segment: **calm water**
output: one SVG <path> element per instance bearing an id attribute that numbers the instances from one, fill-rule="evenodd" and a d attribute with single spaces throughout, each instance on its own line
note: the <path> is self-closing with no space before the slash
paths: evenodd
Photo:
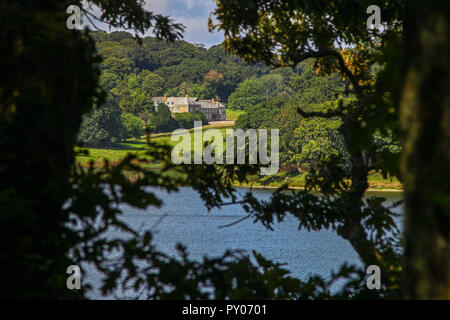
<path id="1" fill-rule="evenodd" d="M 154 189 L 155 194 L 164 201 L 163 207 L 159 209 L 138 210 L 128 207 L 124 207 L 123 220 L 131 227 L 137 230 L 152 229 L 158 250 L 171 254 L 175 254 L 175 244 L 180 243 L 186 246 L 191 258 L 199 259 L 206 255 L 210 257 L 221 255 L 228 249 L 256 250 L 264 256 L 278 262 L 286 263 L 286 267 L 294 276 L 304 279 L 311 275 L 317 274 L 326 277 L 330 275 L 331 270 L 336 270 L 345 262 L 352 264 L 361 265 L 357 254 L 353 249 L 349 242 L 337 236 L 333 231 L 323 230 L 315 232 L 299 231 L 296 219 L 290 216 L 283 222 L 274 225 L 274 231 L 267 230 L 259 223 L 254 224 L 250 218 L 227 228 L 218 227 L 233 222 L 246 215 L 245 211 L 238 205 L 226 206 L 220 209 L 214 209 L 208 213 L 197 193 L 190 188 L 180 188 L 180 192 L 170 194 Z M 100 284 L 101 275 L 92 268 L 88 266 L 84 277 L 93 283 L 94 290 L 89 294 L 90 298 L 98 299 L 102 298 L 96 289 Z M 369 196 L 377 195 L 386 198 L 388 203 L 401 199 L 401 193 L 395 192 L 370 192 Z M 254 194 L 261 199 L 267 199 L 271 197 L 272 190 L 255 190 Z"/>

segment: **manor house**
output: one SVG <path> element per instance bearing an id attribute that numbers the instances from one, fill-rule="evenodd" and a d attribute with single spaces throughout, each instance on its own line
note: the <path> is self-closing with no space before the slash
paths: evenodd
<path id="1" fill-rule="evenodd" d="M 172 113 L 177 113 L 188 112 L 192 113 L 198 111 L 203 113 L 209 121 L 218 121 L 226 119 L 226 109 L 225 105 L 214 99 L 208 100 L 199 100 L 195 97 L 169 97 L 166 96 L 162 97 L 156 97 L 152 98 L 156 112 L 158 109 L 158 104 L 163 103 L 168 106 L 168 107 Z"/>

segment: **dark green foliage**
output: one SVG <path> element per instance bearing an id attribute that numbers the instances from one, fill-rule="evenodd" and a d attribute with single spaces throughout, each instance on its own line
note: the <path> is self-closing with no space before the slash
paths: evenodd
<path id="1" fill-rule="evenodd" d="M 247 79 L 242 82 L 234 92 L 230 95 L 229 100 L 229 104 L 228 106 L 232 109 L 245 110 L 251 106 L 254 106 L 263 101 L 266 100 L 265 94 L 264 87 L 262 83 L 256 79 Z"/>
<path id="2" fill-rule="evenodd" d="M 98 84 L 99 70 L 98 65 L 99 59 L 95 54 L 95 44 L 83 31 L 75 32 L 67 29 L 65 24 L 67 3 L 59 1 L 32 1 L 20 2 L 0 1 L 0 47 L 10 49 L 1 51 L 2 64 L 0 86 L 0 131 L 2 135 L 1 171 L 0 206 L 1 231 L 0 236 L 0 273 L 5 275 L 0 295 L 4 298 L 39 298 L 56 299 L 81 297 L 79 292 L 67 291 L 65 270 L 72 262 L 65 253 L 76 244 L 71 237 L 67 237 L 65 224 L 69 216 L 60 210 L 68 199 L 72 190 L 68 180 L 74 163 L 74 147 L 83 114 L 89 112 L 94 104 L 101 105 L 104 98 Z"/>
<path id="3" fill-rule="evenodd" d="M 133 71 L 135 66 L 131 60 L 127 58 L 123 58 L 121 59 L 114 57 L 107 57 L 103 62 L 104 69 L 119 76 L 121 78 L 122 78 L 129 74 Z"/>
<path id="4" fill-rule="evenodd" d="M 301 166 L 306 167 L 309 171 L 313 168 L 316 168 L 322 161 L 328 161 L 333 158 L 342 158 L 345 151 L 344 145 L 342 137 L 339 133 L 339 129 L 342 124 L 338 119 L 333 120 L 319 119 L 302 119 L 298 127 L 293 134 L 295 142 L 292 146 L 295 154 L 289 161 Z"/>
<path id="5" fill-rule="evenodd" d="M 116 42 L 120 42 L 124 40 L 128 40 L 133 39 L 135 38 L 129 33 L 124 31 L 115 31 L 106 35 L 107 41 Z"/>
<path id="6" fill-rule="evenodd" d="M 121 120 L 121 116 L 122 112 L 118 106 L 110 100 L 101 106 L 95 109 L 88 114 L 84 116 L 80 129 L 78 137 L 78 141 L 83 144 L 95 146 L 103 146 L 112 145 L 117 143 L 128 135 L 127 129 Z"/>
<path id="7" fill-rule="evenodd" d="M 194 112 L 196 113 L 175 113 L 174 116 L 179 128 L 190 129 L 194 127 L 194 121 L 201 121 L 202 125 L 204 125 L 208 124 L 208 120 L 204 114 L 199 112 Z"/>
<path id="8" fill-rule="evenodd" d="M 228 107 L 232 109 L 242 110 L 246 110 L 250 107 L 255 105 L 263 101 L 267 101 L 282 93 L 287 94 L 294 94 L 292 89 L 288 87 L 289 78 L 296 74 L 292 68 L 276 68 L 278 69 L 271 70 L 270 73 L 257 78 L 255 77 L 245 80 L 239 84 L 238 88 L 230 95 L 229 100 Z"/>
<path id="9" fill-rule="evenodd" d="M 190 94 L 199 98 L 214 98 L 218 96 L 223 101 L 227 101 L 228 97 L 236 88 L 241 81 L 252 76 L 260 75 L 268 71 L 262 64 L 250 65 L 243 63 L 241 59 L 227 55 L 222 47 L 214 46 L 208 49 L 183 41 L 171 42 L 165 42 L 148 36 L 142 39 L 143 45 L 139 46 L 132 38 L 131 34 L 124 32 L 113 32 L 109 34 L 101 32 L 90 32 L 96 41 L 100 56 L 104 57 L 103 67 L 105 72 L 113 73 L 122 78 L 131 73 L 141 73 L 145 71 L 153 71 L 163 79 L 164 86 L 157 85 L 157 92 L 151 92 L 153 96 L 165 93 L 172 95 Z M 194 86 L 204 85 L 206 89 L 195 87 Z M 186 88 L 186 82 L 192 90 Z M 217 80 L 215 74 L 221 75 Z"/>
<path id="10" fill-rule="evenodd" d="M 126 112 L 122 112 L 120 119 L 124 128 L 125 132 L 124 137 L 125 139 L 130 138 L 138 138 L 142 136 L 144 132 L 144 124 L 142 120 L 142 119 L 131 114 Z"/>
<path id="11" fill-rule="evenodd" d="M 215 14 L 216 22 L 210 21 L 210 28 L 224 31 L 226 51 L 239 55 L 249 62 L 262 61 L 268 66 L 277 67 L 288 66 L 301 68 L 300 75 L 292 75 L 290 85 L 298 94 L 297 99 L 293 99 L 291 109 L 285 109 L 287 116 L 295 109 L 301 117 L 311 119 L 297 124 L 302 126 L 297 131 L 303 137 L 300 158 L 307 145 L 311 146 L 302 161 L 311 160 L 310 151 L 323 161 L 313 163 L 313 169 L 307 177 L 306 191 L 295 194 L 275 193 L 270 201 L 263 203 L 249 199 L 248 212 L 269 228 L 274 221 L 282 219 L 287 212 L 297 217 L 301 227 L 314 230 L 331 228 L 350 242 L 366 266 L 373 264 L 382 266 L 383 273 L 381 296 L 394 297 L 399 295 L 401 284 L 399 274 L 401 259 L 401 250 L 395 250 L 399 245 L 399 235 L 392 218 L 394 214 L 390 209 L 382 208 L 380 198 L 363 199 L 368 186 L 368 174 L 376 169 L 390 168 L 389 174 L 398 173 L 398 162 L 389 164 L 396 157 L 384 157 L 380 164 L 381 155 L 387 153 L 374 138 L 375 134 L 389 135 L 390 141 L 397 141 L 396 106 L 391 98 L 393 86 L 385 86 L 377 81 L 372 65 L 376 62 L 383 64 L 391 58 L 387 48 L 398 46 L 402 33 L 401 25 L 403 5 L 402 1 L 381 2 L 383 21 L 387 23 L 383 31 L 375 30 L 368 31 L 366 27 L 366 8 L 377 2 L 362 1 L 351 3 L 339 0 L 322 3 L 315 1 L 288 1 L 282 2 L 271 0 L 250 1 L 233 0 L 219 1 Z M 303 69 L 302 62 L 312 58 L 317 77 L 312 71 Z M 323 128 L 315 119 L 340 122 L 325 122 L 329 132 L 325 135 L 319 131 Z M 317 109 L 316 104 L 330 100 L 337 100 L 323 109 Z M 344 149 L 343 153 L 335 152 L 321 154 L 324 141 L 330 151 Z M 281 146 L 286 153 L 296 143 L 285 143 Z M 313 141 L 321 141 L 322 147 L 313 148 Z M 340 145 L 339 149 L 330 148 L 333 141 Z M 319 190 L 322 195 L 318 198 L 311 190 Z M 312 141 L 308 136 L 309 131 L 305 124 L 312 130 Z M 385 237 L 387 233 L 395 234 L 390 238 Z M 284 160 L 290 159 L 285 153 Z M 345 86 L 338 80 L 343 79 Z"/>
<path id="12" fill-rule="evenodd" d="M 102 88 L 107 92 L 109 92 L 116 87 L 119 81 L 120 81 L 120 77 L 116 74 L 111 72 L 102 72 L 102 73 L 99 79 L 99 83 Z"/>
<path id="13" fill-rule="evenodd" d="M 158 74 L 145 70 L 137 74 L 131 74 L 123 77 L 123 80 L 117 83 L 116 87 L 111 90 L 111 93 L 119 103 L 120 107 L 126 112 L 132 113 L 133 115 L 138 116 L 143 112 L 147 110 L 153 111 L 153 103 L 152 98 L 161 95 L 164 89 L 164 80 Z"/>
<path id="14" fill-rule="evenodd" d="M 236 121 L 235 124 L 236 127 L 244 129 L 259 128 L 281 128 L 274 125 L 274 118 L 281 113 L 284 106 L 288 99 L 288 96 L 280 96 L 267 101 L 265 101 L 255 105 L 250 105 L 244 114 L 240 115 Z"/>
<path id="15" fill-rule="evenodd" d="M 314 71 L 313 64 L 314 66 L 313 60 L 308 60 L 300 65 L 302 71 L 299 73 L 295 73 L 290 76 L 288 87 L 292 90 L 295 101 L 298 105 L 305 106 L 311 104 L 317 104 L 336 99 L 339 94 L 344 94 L 344 83 L 335 73 L 330 75 L 318 76 Z"/>
<path id="16" fill-rule="evenodd" d="M 158 106 L 158 112 L 149 114 L 148 125 L 149 127 L 154 128 L 154 132 L 169 132 L 174 130 L 178 128 L 178 122 L 173 118 L 169 108 L 165 104 L 161 103 Z"/>
<path id="17" fill-rule="evenodd" d="M 195 97 L 198 99 L 206 99 L 210 94 L 207 88 L 202 84 L 197 84 L 193 83 L 183 82 L 178 87 L 170 89 L 166 92 L 168 96 L 185 96 L 187 95 L 191 97 Z"/>
<path id="18" fill-rule="evenodd" d="M 446 1 L 431 1 L 411 0 L 406 2 L 404 17 L 404 46 L 386 48 L 386 52 L 390 54 L 388 61 L 390 67 L 384 75 L 390 81 L 383 85 L 399 89 L 393 96 L 394 101 L 400 100 L 400 115 L 402 132 L 405 145 L 401 159 L 405 188 L 405 298 L 410 299 L 433 299 L 450 300 L 450 209 L 450 114 L 450 62 L 449 19 L 450 3 Z M 389 128 L 390 121 L 384 127 Z"/>
<path id="19" fill-rule="evenodd" d="M 343 93 L 343 82 L 338 79 L 336 74 L 319 78 L 312 69 L 312 61 L 306 61 L 299 66 L 296 73 L 289 69 L 284 69 L 286 79 L 289 83 L 288 87 L 289 91 L 278 95 L 270 100 L 248 107 L 245 114 L 241 115 L 235 123 L 236 127 L 245 129 L 254 128 L 272 128 L 280 130 L 280 160 L 282 166 L 293 163 L 302 168 L 311 168 L 332 154 L 336 155 L 343 155 L 345 150 L 341 136 L 338 130 L 341 122 L 337 119 L 304 119 L 297 111 L 297 106 L 301 106 L 309 111 L 326 111 L 338 102 L 334 99 L 338 93 Z M 268 75 L 255 80 L 262 83 Z M 236 91 L 230 98 L 230 105 L 233 98 Z"/>

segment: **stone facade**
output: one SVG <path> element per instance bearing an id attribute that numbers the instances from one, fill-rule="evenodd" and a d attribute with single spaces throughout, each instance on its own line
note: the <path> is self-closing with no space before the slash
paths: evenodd
<path id="1" fill-rule="evenodd" d="M 202 112 L 206 117 L 210 121 L 217 121 L 226 120 L 226 107 L 221 103 L 213 99 L 209 100 L 199 100 L 195 97 L 169 97 L 165 96 L 163 97 L 155 97 L 152 99 L 154 103 L 156 112 L 158 108 L 159 103 L 163 103 L 168 106 L 169 110 L 173 113 L 179 113 L 188 112 L 192 113 L 198 111 Z"/>

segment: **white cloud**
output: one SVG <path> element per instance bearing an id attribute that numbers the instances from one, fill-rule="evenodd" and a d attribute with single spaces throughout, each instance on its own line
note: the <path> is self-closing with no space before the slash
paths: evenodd
<path id="1" fill-rule="evenodd" d="M 215 0 L 146 0 L 144 6 L 145 9 L 164 15 L 166 15 L 176 22 L 182 23 L 185 27 L 184 40 L 193 43 L 202 43 L 209 47 L 221 43 L 223 40 L 223 35 L 216 32 L 212 33 L 208 32 L 207 22 L 211 11 L 213 11 L 215 7 Z M 108 26 L 100 23 L 96 23 L 97 26 L 106 31 L 110 31 Z M 118 29 L 111 28 L 111 32 Z M 146 35 L 153 35 L 149 31 Z"/>
<path id="2" fill-rule="evenodd" d="M 175 17 L 186 17 L 188 16 L 193 17 L 208 16 L 210 11 L 214 10 L 215 4 L 214 0 L 146 0 L 144 7 L 147 9 L 154 11 L 158 13 Z"/>
<path id="3" fill-rule="evenodd" d="M 168 11 L 169 5 L 171 1 L 169 0 L 165 0 L 149 1 L 147 0 L 144 6 L 145 9 L 153 11 L 164 14 L 164 13 Z"/>
<path id="4" fill-rule="evenodd" d="M 202 17 L 203 18 L 183 18 L 179 20 L 186 28 L 184 34 L 184 40 L 194 43 L 202 43 L 209 47 L 221 43 L 223 40 L 223 35 L 217 32 L 211 33 L 208 31 L 207 20 L 207 16 L 206 19 Z"/>
<path id="5" fill-rule="evenodd" d="M 210 14 L 215 8 L 215 0 L 151 0 L 146 1 L 145 8 L 161 14 L 166 15 L 175 21 L 183 24 L 186 28 L 184 34 L 184 39 L 189 42 L 198 43 L 202 43 L 209 47 L 213 45 L 221 43 L 223 40 L 223 35 L 216 32 L 212 33 L 208 32 L 207 22 Z"/>

